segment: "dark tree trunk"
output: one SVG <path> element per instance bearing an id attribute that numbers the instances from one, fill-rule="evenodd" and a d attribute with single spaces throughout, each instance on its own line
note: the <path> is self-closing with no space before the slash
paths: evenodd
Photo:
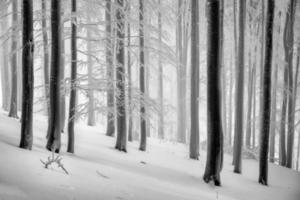
<path id="1" fill-rule="evenodd" d="M 33 116 L 33 105 L 34 83 L 34 69 L 33 65 L 34 53 L 33 28 L 33 4 L 32 0 L 23 0 L 22 16 L 23 18 L 23 50 L 22 57 L 23 69 L 22 67 L 23 75 L 23 92 L 21 126 L 21 133 L 20 148 L 28 149 L 31 150 L 33 142 L 32 126 Z"/>
<path id="2" fill-rule="evenodd" d="M 116 144 L 115 148 L 121 151 L 127 152 L 126 145 L 127 141 L 126 126 L 126 122 L 125 99 L 125 68 L 124 63 L 125 65 L 124 44 L 124 15 L 123 10 L 124 4 L 123 0 L 117 0 L 116 16 L 117 22 L 117 45 L 116 43 L 117 48 L 118 48 L 116 52 L 117 66 L 116 72 L 117 86 L 118 91 L 119 94 L 117 98 L 117 114 L 118 112 L 117 119 L 117 137 Z"/>
<path id="3" fill-rule="evenodd" d="M 192 0 L 191 5 L 191 123 L 190 146 L 190 151 L 189 155 L 191 159 L 199 159 L 199 43 L 199 4 L 198 0 Z"/>
<path id="4" fill-rule="evenodd" d="M 44 60 L 44 66 L 43 70 L 44 74 L 45 96 L 46 105 L 48 116 L 50 111 L 49 104 L 49 52 L 48 41 L 47 22 L 46 23 L 47 18 L 47 14 L 46 12 L 47 8 L 46 1 L 44 0 L 41 1 L 42 13 L 42 30 L 43 42 Z"/>
<path id="5" fill-rule="evenodd" d="M 131 57 L 131 36 L 130 17 L 131 10 L 131 6 L 129 1 L 127 1 L 127 42 L 127 58 L 128 76 L 128 119 L 128 139 L 129 141 L 133 141 L 133 116 L 132 94 L 132 76 Z"/>
<path id="6" fill-rule="evenodd" d="M 47 139 L 48 139 L 46 147 L 49 151 L 53 151 L 57 153 L 59 152 L 61 144 L 61 130 L 62 130 L 60 117 L 61 113 L 60 106 L 60 97 L 61 99 L 60 91 L 61 75 L 60 77 L 61 69 L 60 71 L 61 63 L 61 41 L 62 43 L 61 36 L 61 0 L 51 0 L 51 36 L 52 40 L 51 53 L 51 60 L 50 95 L 50 116 L 48 128 L 48 135 Z"/>
<path id="7" fill-rule="evenodd" d="M 10 104 L 10 108 L 8 116 L 14 118 L 18 118 L 17 114 L 18 110 L 17 106 L 18 104 L 17 100 L 18 94 L 18 81 L 17 62 L 17 57 L 18 29 L 18 0 L 12 0 L 12 34 L 11 59 L 11 93 Z"/>
<path id="8" fill-rule="evenodd" d="M 239 5 L 239 25 L 240 29 L 239 29 L 238 56 L 238 64 L 237 71 L 236 76 L 237 74 L 236 95 L 235 126 L 234 149 L 234 172 L 237 173 L 241 173 L 242 163 L 242 156 L 243 134 L 243 121 L 244 111 L 243 113 L 244 103 L 244 47 L 245 25 L 245 15 L 246 3 L 245 1 L 241 1 Z"/>
<path id="9" fill-rule="evenodd" d="M 76 4 L 76 0 L 72 0 L 71 3 L 73 18 L 72 16 L 71 27 L 71 81 L 71 90 L 69 108 L 68 130 L 68 143 L 67 152 L 72 153 L 74 153 L 74 127 L 76 112 L 76 99 L 77 93 L 76 89 L 77 69 L 77 29 Z"/>
<path id="10" fill-rule="evenodd" d="M 139 83 L 141 96 L 140 105 L 140 114 L 141 118 L 140 133 L 141 134 L 140 141 L 140 145 L 139 149 L 142 151 L 146 151 L 146 141 L 147 135 L 146 136 L 147 131 L 146 128 L 146 117 L 145 98 L 145 58 L 144 54 L 145 50 L 144 43 L 144 0 L 139 0 L 139 42 L 140 48 L 139 53 L 140 53 L 139 57 L 140 61 L 140 72 Z"/>
<path id="11" fill-rule="evenodd" d="M 163 74 L 162 55 L 162 19 L 161 4 L 161 0 L 158 0 L 159 9 L 158 12 L 158 40 L 159 44 L 158 57 L 158 63 L 159 73 L 158 80 L 159 86 L 158 93 L 159 105 L 160 111 L 159 109 L 158 126 L 158 137 L 161 139 L 165 138 L 164 137 L 164 108 L 163 97 L 164 99 L 163 92 Z"/>
<path id="12" fill-rule="evenodd" d="M 111 16 L 111 11 L 112 13 L 111 4 L 111 0 L 106 0 L 105 21 L 106 19 L 106 57 L 107 77 L 108 82 L 107 95 L 107 105 L 108 109 L 107 118 L 107 124 L 106 135 L 109 136 L 114 136 L 115 132 L 115 94 L 114 89 L 115 91 L 114 82 L 114 74 L 113 57 L 112 32 L 111 23 L 112 25 Z"/>
<path id="13" fill-rule="evenodd" d="M 293 84 L 294 83 L 293 78 L 293 56 L 294 34 L 294 25 L 295 17 L 296 1 L 294 0 L 290 0 L 290 1 L 286 16 L 286 25 L 284 35 L 284 40 L 285 58 L 286 66 L 288 69 L 288 97 L 287 130 L 287 154 L 286 167 L 291 168 L 292 168 L 293 155 L 294 139 L 294 133 L 295 129 L 294 125 L 295 121 L 295 117 L 294 113 L 295 107 L 294 95 Z"/>
<path id="14" fill-rule="evenodd" d="M 268 185 L 268 161 L 269 139 L 270 124 L 271 104 L 271 87 L 272 65 L 273 31 L 274 9 L 275 5 L 274 4 L 274 0 L 268 0 L 267 16 L 266 20 L 265 47 L 264 62 L 263 85 L 263 103 L 262 120 L 261 125 L 262 123 L 262 128 L 260 131 L 260 147 L 259 170 L 259 177 L 258 182 L 264 185 Z"/>
<path id="15" fill-rule="evenodd" d="M 208 126 L 207 135 L 208 140 L 207 147 L 207 157 L 205 171 L 203 178 L 205 182 L 213 181 L 215 185 L 220 186 L 221 184 L 220 176 L 220 172 L 222 168 L 223 156 L 223 136 L 222 125 L 221 90 L 220 86 L 221 68 L 220 52 L 221 34 L 219 19 L 220 20 L 219 13 L 220 15 L 220 4 L 219 0 L 207 0 L 207 18 L 208 22 L 207 43 L 207 106 L 207 128 Z"/>

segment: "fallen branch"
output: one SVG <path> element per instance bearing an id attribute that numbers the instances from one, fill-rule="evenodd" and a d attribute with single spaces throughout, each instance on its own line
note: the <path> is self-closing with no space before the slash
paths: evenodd
<path id="1" fill-rule="evenodd" d="M 62 157 L 59 156 L 61 155 L 57 155 L 55 158 L 54 152 L 52 152 L 52 156 L 49 156 L 47 161 L 46 162 L 40 159 L 41 163 L 45 165 L 43 166 L 48 169 L 49 166 L 53 163 L 57 163 L 58 167 L 62 169 L 66 174 L 69 174 L 67 170 L 66 170 L 64 166 L 61 162 L 62 161 Z"/>

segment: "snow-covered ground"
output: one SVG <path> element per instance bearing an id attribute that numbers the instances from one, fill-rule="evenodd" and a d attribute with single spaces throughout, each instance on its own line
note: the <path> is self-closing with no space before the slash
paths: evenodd
<path id="1" fill-rule="evenodd" d="M 63 140 L 62 153 L 64 165 L 71 175 L 67 175 L 54 164 L 52 168 L 45 169 L 39 159 L 46 160 L 50 153 L 45 150 L 46 121 L 44 117 L 40 116 L 35 117 L 34 124 L 34 146 L 32 152 L 18 148 L 20 133 L 20 124 L 17 120 L 9 119 L 5 113 L 0 112 L 0 200 L 21 200 L 25 199 L 32 200 L 51 200 L 55 199 L 86 200 L 92 199 L 105 200 L 113 199 L 120 200 L 158 200 L 163 199 L 182 200 L 186 199 L 203 200 L 271 200 L 275 199 L 282 200 L 300 200 L 300 174 L 291 170 L 270 164 L 269 171 L 269 187 L 258 184 L 258 163 L 253 160 L 243 160 L 243 175 L 232 173 L 231 156 L 226 155 L 222 177 L 222 187 L 215 187 L 203 182 L 202 177 L 205 165 L 205 152 L 201 152 L 200 161 L 188 160 L 187 146 L 179 144 L 152 140 L 148 140 L 148 152 L 138 152 L 138 143 L 128 143 L 128 154 L 114 150 L 115 138 L 106 137 L 99 129 L 84 126 L 76 127 L 76 155 L 66 154 L 66 134 L 62 135 Z"/>

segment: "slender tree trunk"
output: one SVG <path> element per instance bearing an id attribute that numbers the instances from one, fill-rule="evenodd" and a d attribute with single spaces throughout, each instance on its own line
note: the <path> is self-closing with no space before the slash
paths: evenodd
<path id="1" fill-rule="evenodd" d="M 88 54 L 87 57 L 88 81 L 88 87 L 89 85 L 88 92 L 88 126 L 95 126 L 95 111 L 94 92 L 93 73 L 93 69 L 92 50 L 92 42 L 89 40 L 93 37 L 89 28 L 87 28 L 87 39 L 88 37 L 87 46 L 87 50 Z M 87 15 L 88 23 L 91 23 L 91 21 L 87 10 Z"/>
<path id="2" fill-rule="evenodd" d="M 271 104 L 271 84 L 272 68 L 273 34 L 274 9 L 275 5 L 274 0 L 268 0 L 267 17 L 266 25 L 265 52 L 263 80 L 263 107 L 262 123 L 261 121 L 262 127 L 260 135 L 260 147 L 259 170 L 259 177 L 258 182 L 264 185 L 268 185 L 268 161 L 269 139 L 270 124 Z"/>
<path id="3" fill-rule="evenodd" d="M 2 55 L 1 72 L 1 77 L 2 97 L 2 106 L 3 110 L 8 111 L 10 106 L 10 98 L 11 86 L 9 78 L 10 76 L 8 64 L 8 55 L 7 51 L 8 47 L 8 42 L 4 40 L 6 40 L 6 38 L 3 38 L 1 51 L 2 51 L 1 57 Z M 0 28 L 1 32 L 0 33 L 1 35 L 5 35 L 7 30 L 6 31 L 8 22 L 7 17 L 4 17 L 0 22 L 1 27 Z M 3 5 L 2 10 L 3 14 L 7 14 L 8 7 L 7 5 Z"/>
<path id="4" fill-rule="evenodd" d="M 191 159 L 199 159 L 199 4 L 198 0 L 192 0 L 191 5 L 191 61 L 191 124 L 190 147 L 190 155 L 189 155 Z"/>
<path id="5" fill-rule="evenodd" d="M 158 92 L 159 104 L 160 112 L 159 110 L 158 127 L 158 137 L 161 139 L 165 138 L 164 137 L 164 108 L 163 97 L 164 99 L 163 92 L 163 75 L 162 56 L 162 19 L 161 4 L 161 0 L 158 0 L 159 9 L 158 12 L 158 38 L 159 42 L 158 59 L 159 75 L 158 79 L 159 87 Z"/>
<path id="6" fill-rule="evenodd" d="M 220 12 L 219 4 L 220 4 L 219 0 L 208 0 L 207 3 L 208 7 L 207 8 L 208 29 L 207 36 L 208 39 L 207 44 L 207 99 L 207 120 L 208 118 L 207 126 L 208 127 L 207 134 L 208 141 L 207 152 L 207 158 L 205 172 L 203 178 L 205 182 L 214 181 L 214 185 L 221 186 L 220 173 L 222 168 L 223 152 L 223 140 L 221 102 L 221 90 L 220 85 L 221 69 L 220 50 L 221 44 L 221 40 L 220 34 L 222 27 L 219 22 L 220 18 L 219 16 Z"/>
<path id="7" fill-rule="evenodd" d="M 60 60 L 61 58 L 60 65 L 61 65 L 60 70 L 60 91 L 61 89 L 60 96 L 60 114 L 61 112 L 60 118 L 61 122 L 60 123 L 61 128 L 61 132 L 64 132 L 65 122 L 66 109 L 65 96 L 65 56 L 65 48 L 64 29 L 64 7 L 65 6 L 63 6 L 61 12 L 61 55 Z M 63 3 L 63 1 L 62 0 L 62 5 L 65 5 Z"/>
<path id="8" fill-rule="evenodd" d="M 287 125 L 287 158 L 286 167 L 291 168 L 292 168 L 293 155 L 294 139 L 294 133 L 295 129 L 294 125 L 295 121 L 295 117 L 294 113 L 295 107 L 294 95 L 293 84 L 294 83 L 293 78 L 293 55 L 294 33 L 294 26 L 295 16 L 296 2 L 295 0 L 291 0 L 287 12 L 286 20 L 287 20 L 285 31 L 284 45 L 285 51 L 285 60 L 287 64 L 288 72 L 288 111 L 287 116 L 288 114 Z"/>
<path id="9" fill-rule="evenodd" d="M 119 94 L 117 98 L 117 114 L 118 112 L 117 119 L 117 137 L 116 144 L 115 148 L 121 151 L 127 152 L 126 145 L 127 141 L 126 126 L 126 122 L 125 99 L 125 75 L 124 77 L 125 69 L 125 65 L 124 67 L 125 62 L 124 57 L 125 59 L 124 50 L 124 15 L 123 10 L 124 4 L 123 0 L 117 0 L 116 16 L 117 22 L 117 45 L 116 43 L 117 48 L 118 48 L 116 52 L 117 64 L 116 74 L 117 80 L 117 88 L 119 92 Z"/>
<path id="10" fill-rule="evenodd" d="M 111 23 L 112 25 L 111 15 L 112 11 L 111 6 L 111 0 L 106 0 L 105 21 L 106 19 L 106 58 L 107 78 L 108 82 L 107 95 L 107 105 L 108 109 L 107 118 L 107 124 L 106 135 L 109 136 L 114 136 L 115 132 L 115 92 L 114 75 L 113 54 L 112 36 L 112 32 Z"/>
<path id="11" fill-rule="evenodd" d="M 184 40 L 183 39 L 183 23 L 184 19 L 183 13 L 184 15 L 183 8 L 184 8 L 182 0 L 178 0 L 178 9 L 177 30 L 177 54 L 178 58 L 177 75 L 177 136 L 178 142 L 185 143 L 186 143 L 186 64 L 184 63 L 184 59 L 183 44 Z"/>
<path id="12" fill-rule="evenodd" d="M 272 94 L 271 101 L 272 99 L 271 110 L 271 118 L 270 137 L 270 162 L 274 163 L 275 159 L 275 144 L 276 128 L 277 120 L 276 122 L 277 104 L 277 89 L 278 71 L 278 63 L 276 63 L 275 68 L 275 69 L 273 72 L 273 77 L 272 90 Z M 276 49 L 276 58 L 280 57 L 279 56 L 279 41 L 277 41 Z M 280 36 L 281 28 L 279 24 L 278 33 L 279 38 Z M 281 12 L 279 12 L 279 22 L 281 17 Z"/>
<path id="13" fill-rule="evenodd" d="M 43 70 L 44 74 L 45 96 L 46 105 L 48 116 L 49 114 L 50 109 L 49 106 L 49 52 L 48 41 L 47 22 L 47 15 L 46 11 L 47 9 L 47 5 L 45 0 L 41 0 L 42 14 L 42 32 L 43 40 L 44 66 Z"/>
<path id="14" fill-rule="evenodd" d="M 236 76 L 237 74 L 236 95 L 235 126 L 234 152 L 234 166 L 235 164 L 234 171 L 236 173 L 241 173 L 242 156 L 243 134 L 243 119 L 244 111 L 243 113 L 244 103 L 244 47 L 245 25 L 245 13 L 246 3 L 245 1 L 241 1 L 239 5 L 239 27 L 240 27 L 239 31 L 238 54 L 238 64 L 237 71 Z"/>
<path id="15" fill-rule="evenodd" d="M 141 132 L 140 145 L 139 149 L 142 151 L 146 150 L 146 123 L 146 117 L 145 98 L 145 58 L 144 53 L 145 49 L 144 44 L 144 0 L 139 0 L 139 44 L 140 48 L 139 53 L 140 53 L 139 57 L 140 61 L 140 72 L 139 83 L 141 96 L 140 105 L 141 124 L 140 131 Z"/>
<path id="16" fill-rule="evenodd" d="M 298 86 L 298 81 L 300 66 L 299 67 L 300 59 L 300 43 L 298 43 L 297 54 L 298 52 L 297 56 L 296 69 L 294 81 L 294 102 L 296 102 Z M 300 146 L 300 129 L 298 129 L 298 140 L 297 153 L 296 168 L 297 172 L 299 168 L 299 157 L 300 151 L 299 153 L 300 149 L 299 150 Z M 294 112 L 294 115 L 296 115 L 296 112 Z"/>
<path id="17" fill-rule="evenodd" d="M 248 91 L 248 105 L 247 116 L 246 133 L 246 147 L 249 148 L 250 148 L 251 144 L 251 124 L 252 118 L 251 120 L 252 103 L 253 90 L 254 72 L 254 68 L 250 68 L 252 69 L 249 69 L 249 74 Z M 250 63 L 249 67 L 251 65 Z"/>
<path id="18" fill-rule="evenodd" d="M 76 99 L 77 93 L 76 89 L 77 69 L 77 25 L 76 8 L 77 10 L 76 0 L 71 0 L 72 13 L 71 26 L 71 81 L 71 90 L 69 106 L 69 110 L 68 129 L 68 143 L 67 152 L 72 153 L 74 153 L 74 139 L 75 141 L 74 134 L 74 128 L 76 112 Z"/>
<path id="19" fill-rule="evenodd" d="M 23 46 L 22 61 L 23 65 L 22 69 L 23 73 L 23 95 L 22 106 L 21 129 L 21 133 L 20 148 L 28 149 L 31 150 L 33 142 L 32 126 L 33 116 L 33 105 L 34 83 L 34 69 L 33 65 L 34 53 L 33 28 L 33 4 L 32 0 L 23 0 L 22 14 L 23 22 Z"/>
<path id="20" fill-rule="evenodd" d="M 61 129 L 62 131 L 61 122 L 61 117 L 60 102 L 61 94 L 60 90 L 61 76 L 61 66 L 62 66 L 60 62 L 62 61 L 61 56 L 61 41 L 62 43 L 61 36 L 61 0 L 51 0 L 51 36 L 52 40 L 51 53 L 51 60 L 50 95 L 50 116 L 48 130 L 48 135 L 47 139 L 48 139 L 46 147 L 49 151 L 53 151 L 57 153 L 60 151 L 61 141 Z"/>
<path id="21" fill-rule="evenodd" d="M 129 141 L 133 141 L 133 115 L 132 94 L 132 75 L 131 56 L 131 29 L 130 20 L 131 6 L 130 1 L 127 1 L 127 43 L 127 58 L 128 76 L 128 119 L 128 139 Z"/>
<path id="22" fill-rule="evenodd" d="M 18 118 L 17 112 L 18 110 L 17 106 L 18 104 L 17 100 L 18 94 L 18 81 L 17 62 L 17 56 L 18 30 L 18 0 L 12 0 L 12 37 L 11 56 L 11 84 L 12 82 L 11 89 L 10 108 L 8 116 L 14 118 Z"/>

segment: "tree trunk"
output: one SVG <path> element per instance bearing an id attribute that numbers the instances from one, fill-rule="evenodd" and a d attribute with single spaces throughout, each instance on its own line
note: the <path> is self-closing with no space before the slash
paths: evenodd
<path id="1" fill-rule="evenodd" d="M 4 40 L 7 38 L 4 38 L 2 42 L 1 40 L 2 44 L 3 42 L 1 50 L 2 52 L 1 57 L 2 55 L 1 72 L 1 77 L 2 97 L 2 106 L 3 110 L 7 111 L 9 110 L 11 86 L 9 78 L 10 77 L 8 61 L 8 51 L 7 53 L 8 46 L 8 42 Z M 5 17 L 0 21 L 1 29 L 0 27 L 1 32 L 0 33 L 1 35 L 5 35 L 7 30 L 6 31 L 8 22 L 7 17 Z M 7 5 L 3 5 L 2 10 L 3 14 L 7 14 L 8 7 Z"/>
<path id="2" fill-rule="evenodd" d="M 185 65 L 184 61 L 183 42 L 183 4 L 182 0 L 178 0 L 178 9 L 177 30 L 177 55 L 178 59 L 177 74 L 177 138 L 178 142 L 185 143 L 186 143 L 186 63 Z"/>
<path id="3" fill-rule="evenodd" d="M 60 0 L 51 0 L 51 36 L 52 40 L 51 53 L 51 60 L 50 95 L 50 116 L 48 128 L 48 135 L 47 139 L 48 139 L 46 147 L 49 151 L 53 151 L 57 153 L 60 151 L 61 141 L 61 130 L 62 130 L 60 117 L 61 117 L 60 103 L 61 97 L 60 91 L 61 75 L 61 50 L 61 2 Z"/>
<path id="4" fill-rule="evenodd" d="M 117 87 L 119 95 L 118 94 L 117 101 L 117 114 L 118 112 L 117 119 L 117 137 L 116 144 L 115 148 L 121 151 L 127 152 L 126 147 L 127 140 L 126 131 L 126 122 L 125 99 L 125 65 L 124 67 L 125 62 L 124 57 L 125 59 L 124 52 L 124 15 L 123 10 L 124 4 L 123 0 L 117 0 L 116 16 L 117 22 L 117 45 L 116 43 L 117 48 L 118 48 L 116 52 L 117 64 L 116 74 L 117 82 Z"/>
<path id="5" fill-rule="evenodd" d="M 112 34 L 111 23 L 112 25 L 111 14 L 112 11 L 111 6 L 111 0 L 106 0 L 105 21 L 106 19 L 106 58 L 107 78 L 108 82 L 107 95 L 107 105 L 108 109 L 107 118 L 107 124 L 106 135 L 109 136 L 114 136 L 115 132 L 115 94 L 114 89 L 115 91 L 114 82 L 114 74 L 113 55 Z"/>
<path id="6" fill-rule="evenodd" d="M 132 75 L 131 56 L 131 33 L 130 20 L 131 6 L 129 1 L 127 1 L 127 42 L 127 58 L 128 76 L 128 119 L 128 139 L 129 141 L 133 141 L 133 115 L 132 94 Z"/>
<path id="7" fill-rule="evenodd" d="M 159 105 L 160 111 L 159 109 L 158 126 L 158 137 L 161 139 L 165 138 L 164 137 L 164 108 L 163 97 L 164 99 L 163 92 L 163 75 L 162 56 L 162 19 L 161 4 L 161 0 L 158 0 L 159 9 L 158 12 L 158 40 L 159 42 L 158 59 L 159 75 L 158 80 L 159 86 L 158 93 Z"/>
<path id="8" fill-rule="evenodd" d="M 286 18 L 286 24 L 284 36 L 285 61 L 287 65 L 286 66 L 288 69 L 288 97 L 287 130 L 287 154 L 286 167 L 291 168 L 292 168 L 293 155 L 294 139 L 294 132 L 295 126 L 294 128 L 295 117 L 294 113 L 295 107 L 294 95 L 293 84 L 294 83 L 293 78 L 293 56 L 294 34 L 294 26 L 295 16 L 296 2 L 295 0 L 291 0 L 287 11 Z"/>
<path id="9" fill-rule="evenodd" d="M 140 66 L 140 73 L 139 82 L 141 99 L 140 102 L 140 110 L 141 122 L 140 130 L 141 136 L 140 141 L 140 145 L 139 149 L 142 151 L 146 151 L 146 136 L 147 138 L 146 131 L 146 117 L 145 98 L 145 58 L 144 53 L 145 49 L 144 44 L 144 0 L 139 0 L 139 44 L 140 48 L 139 52 Z"/>
<path id="10" fill-rule="evenodd" d="M 76 114 L 76 99 L 77 93 L 76 89 L 77 69 L 77 25 L 76 8 L 77 10 L 76 0 L 72 0 L 71 3 L 72 11 L 71 32 L 71 84 L 71 90 L 69 106 L 69 110 L 68 129 L 68 143 L 67 152 L 72 153 L 74 153 L 74 126 Z"/>
<path id="11" fill-rule="evenodd" d="M 270 137 L 270 162 L 274 163 L 275 159 L 275 145 L 276 127 L 277 122 L 276 124 L 277 102 L 277 89 L 278 71 L 278 63 L 277 64 L 276 62 L 275 69 L 273 72 L 273 77 L 272 90 L 272 94 L 271 101 L 272 99 L 271 110 L 271 118 Z M 276 49 L 276 58 L 280 57 L 279 56 L 279 41 L 277 41 Z M 280 36 L 281 28 L 279 24 L 278 33 L 279 38 Z M 279 12 L 279 22 L 281 17 L 281 12 Z"/>
<path id="12" fill-rule="evenodd" d="M 42 13 L 42 32 L 43 40 L 44 66 L 43 70 L 44 74 L 45 96 L 46 105 L 48 116 L 50 111 L 49 104 L 49 52 L 48 41 L 47 22 L 47 14 L 46 12 L 47 8 L 46 1 L 44 0 L 41 1 Z"/>
<path id="13" fill-rule="evenodd" d="M 23 92 L 21 126 L 21 133 L 20 148 L 28 149 L 31 150 L 33 142 L 32 126 L 33 116 L 33 105 L 34 83 L 34 66 L 33 68 L 34 60 L 33 62 L 34 56 L 34 52 L 33 29 L 33 4 L 32 0 L 23 0 L 22 14 L 23 22 L 23 50 L 22 57 L 23 69 L 22 67 L 23 75 Z"/>
<path id="14" fill-rule="evenodd" d="M 192 0 L 191 5 L 191 61 L 191 123 L 190 146 L 190 155 L 189 155 L 191 159 L 199 159 L 199 43 L 200 45 L 199 38 L 199 4 L 198 0 Z"/>
<path id="15" fill-rule="evenodd" d="M 86 29 L 87 33 L 87 39 L 88 37 L 87 46 L 87 57 L 88 81 L 88 87 L 89 85 L 88 92 L 88 126 L 95 126 L 95 111 L 94 92 L 93 73 L 93 69 L 92 50 L 92 42 L 89 40 L 93 37 L 89 28 Z M 88 23 L 92 23 L 91 22 L 87 9 L 87 15 Z"/>
<path id="16" fill-rule="evenodd" d="M 269 139 L 270 124 L 271 104 L 271 85 L 272 67 L 272 63 L 273 31 L 274 9 L 275 5 L 274 4 L 274 0 L 268 0 L 267 17 L 266 21 L 265 46 L 265 52 L 263 80 L 263 103 L 262 120 L 261 125 L 262 123 L 262 128 L 260 131 L 260 147 L 259 170 L 259 177 L 258 182 L 264 185 L 268 185 L 268 161 Z"/>
<path id="17" fill-rule="evenodd" d="M 215 186 L 221 186 L 220 173 L 222 168 L 223 152 L 223 140 L 221 102 L 221 90 L 220 85 L 221 69 L 220 50 L 221 36 L 222 27 L 219 22 L 220 18 L 219 15 L 221 10 L 219 9 L 220 4 L 219 0 L 208 0 L 207 3 L 208 7 L 207 8 L 208 30 L 207 35 L 207 103 L 207 136 L 208 140 L 207 153 L 207 157 L 205 171 L 203 179 L 206 182 L 214 181 Z"/>
<path id="18" fill-rule="evenodd" d="M 61 10 L 61 19 L 62 17 L 61 24 L 61 55 L 60 60 L 61 58 L 60 65 L 60 87 L 60 111 L 61 115 L 60 116 L 60 120 L 61 132 L 64 132 L 65 122 L 66 109 L 65 96 L 65 56 L 65 48 L 64 29 L 64 5 Z M 63 1 L 62 4 L 63 6 Z"/>
<path id="19" fill-rule="evenodd" d="M 238 64 L 236 76 L 237 80 L 236 89 L 236 107 L 235 114 L 236 112 L 235 119 L 235 127 L 234 150 L 234 166 L 235 164 L 234 171 L 236 173 L 241 173 L 241 159 L 242 155 L 243 135 L 243 119 L 244 111 L 243 113 L 244 103 L 244 51 L 244 47 L 245 25 L 245 15 L 246 3 L 245 1 L 241 1 L 239 5 L 239 24 L 240 30 L 239 28 L 238 57 Z"/>
<path id="20" fill-rule="evenodd" d="M 18 118 L 17 114 L 18 110 L 17 106 L 18 104 L 17 100 L 18 94 L 18 81 L 17 62 L 17 56 L 18 30 L 18 4 L 18 0 L 13 0 L 12 3 L 12 34 L 11 59 L 11 93 L 10 104 L 10 108 L 8 116 L 14 118 Z"/>

